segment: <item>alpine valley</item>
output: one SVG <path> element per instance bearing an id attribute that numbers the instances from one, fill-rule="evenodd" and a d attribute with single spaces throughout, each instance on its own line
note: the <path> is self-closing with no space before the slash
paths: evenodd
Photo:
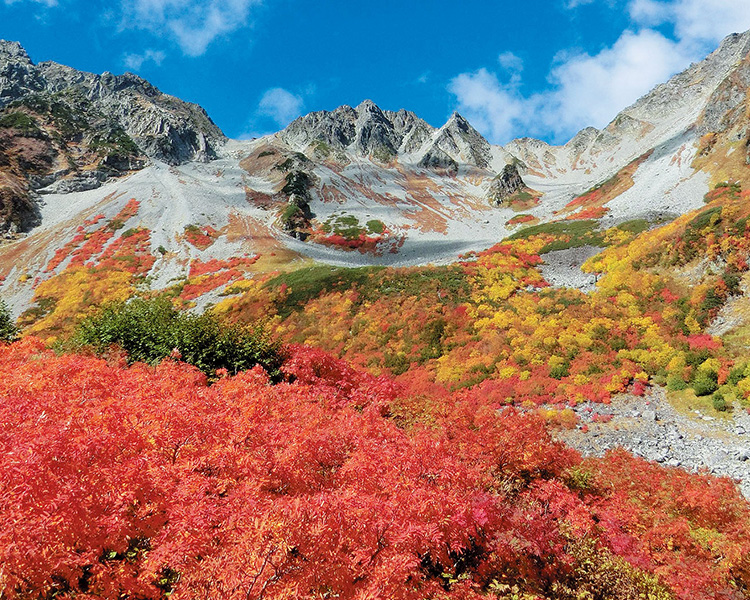
<path id="1" fill-rule="evenodd" d="M 370 101 L 304 115 L 273 135 L 250 140 L 228 140 L 202 108 L 167 95 L 136 75 L 89 74 L 52 62 L 34 63 L 19 43 L 0 40 L 0 295 L 13 316 L 0 330 L 0 418 L 0 598 L 234 598 L 555 599 L 741 599 L 750 596 L 750 109 L 750 38 L 750 32 L 728 36 L 713 53 L 627 107 L 603 129 L 585 128 L 562 147 L 527 138 L 493 146 L 458 112 L 436 128 L 412 112 L 384 110 Z"/>

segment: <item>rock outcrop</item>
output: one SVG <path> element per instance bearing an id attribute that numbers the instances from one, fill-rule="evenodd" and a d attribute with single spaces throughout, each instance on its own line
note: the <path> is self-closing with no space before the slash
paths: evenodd
<path id="1" fill-rule="evenodd" d="M 497 175 L 492 181 L 488 190 L 487 197 L 489 202 L 495 206 L 500 206 L 509 198 L 519 191 L 526 189 L 526 186 L 520 174 L 516 163 L 510 163 L 505 166 L 502 172 Z"/>
<path id="2" fill-rule="evenodd" d="M 192 160 L 209 160 L 216 156 L 216 149 L 226 140 L 223 134 L 202 108 L 163 93 L 145 80 L 132 73 L 117 76 L 110 73 L 99 75 L 84 72 L 53 62 L 43 62 L 35 65 L 19 43 L 0 40 L 0 109 L 31 96 L 77 97 L 87 100 L 94 109 L 121 127 L 145 155 L 172 164 L 178 164 Z"/>
<path id="3" fill-rule="evenodd" d="M 326 148 L 360 157 L 367 157 L 381 163 L 387 163 L 394 159 L 417 164 L 426 168 L 457 171 L 459 164 L 485 168 L 490 164 L 492 153 L 490 144 L 459 113 L 454 113 L 446 124 L 439 129 L 435 129 L 411 112 L 405 110 L 393 111 L 383 111 L 370 100 L 366 100 L 355 108 L 343 106 L 331 111 L 314 112 L 297 119 L 278 135 L 282 142 L 301 152 Z"/>

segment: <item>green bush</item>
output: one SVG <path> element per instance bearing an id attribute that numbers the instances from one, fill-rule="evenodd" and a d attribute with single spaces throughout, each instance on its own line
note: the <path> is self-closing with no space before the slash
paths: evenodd
<path id="1" fill-rule="evenodd" d="M 0 341 L 5 342 L 12 342 L 17 338 L 18 330 L 7 306 L 4 301 L 0 298 Z"/>
<path id="2" fill-rule="evenodd" d="M 716 374 L 712 373 L 699 373 L 693 381 L 692 386 L 696 396 L 704 396 L 715 393 L 718 388 Z"/>
<path id="3" fill-rule="evenodd" d="M 681 391 L 687 389 L 688 385 L 680 376 L 676 375 L 669 375 L 667 378 L 667 389 L 670 391 Z"/>
<path id="4" fill-rule="evenodd" d="M 382 234 L 385 228 L 385 226 L 383 222 L 379 220 L 369 220 L 366 224 L 370 233 L 377 234 Z"/>
<path id="5" fill-rule="evenodd" d="M 570 365 L 566 362 L 561 364 L 550 367 L 549 373 L 552 378 L 559 380 L 569 375 L 569 371 Z"/>
<path id="6" fill-rule="evenodd" d="M 666 385 L 668 380 L 666 371 L 663 369 L 659 369 L 651 378 L 651 382 L 655 385 L 662 386 Z"/>
<path id="7" fill-rule="evenodd" d="M 37 129 L 36 121 L 30 116 L 22 112 L 10 112 L 0 116 L 0 128 L 10 128 L 17 129 L 24 132 L 32 131 Z"/>
<path id="8" fill-rule="evenodd" d="M 263 329 L 224 324 L 211 312 L 195 315 L 177 311 L 167 297 L 153 300 L 134 299 L 126 303 L 115 303 L 104 306 L 97 314 L 84 320 L 64 349 L 90 348 L 97 354 L 104 354 L 113 346 L 118 346 L 127 353 L 129 362 L 141 362 L 155 364 L 167 357 L 176 357 L 195 366 L 212 378 L 222 367 L 233 374 L 260 364 L 276 382 L 280 380 L 283 355 L 280 345 L 270 339 Z"/>
<path id="9" fill-rule="evenodd" d="M 742 363 L 732 368 L 727 379 L 727 383 L 734 386 L 738 384 L 745 376 L 745 371 L 748 367 L 747 363 Z"/>
<path id="10" fill-rule="evenodd" d="M 712 398 L 713 407 L 717 411 L 724 411 L 728 410 L 729 406 L 723 394 L 717 391 L 713 393 Z"/>

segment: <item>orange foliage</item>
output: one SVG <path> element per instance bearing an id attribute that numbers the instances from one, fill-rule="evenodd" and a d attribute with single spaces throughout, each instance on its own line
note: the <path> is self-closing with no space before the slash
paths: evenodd
<path id="1" fill-rule="evenodd" d="M 58 357 L 33 338 L 0 349 L 0 396 L 0 499 L 0 558 L 5 598 L 14 599 L 42 596 L 157 599 L 320 598 L 321 589 L 338 598 L 386 597 L 407 600 L 434 598 L 478 600 L 502 583 L 531 598 L 558 598 L 560 585 L 583 597 L 590 590 L 592 562 L 583 549 L 594 547 L 604 582 L 603 598 L 620 590 L 610 587 L 650 580 L 648 590 L 663 588 L 683 600 L 716 599 L 750 584 L 750 511 L 730 482 L 667 469 L 618 453 L 587 462 L 549 437 L 540 419 L 488 405 L 481 393 L 468 391 L 428 404 L 397 401 L 398 391 L 388 379 L 370 377 L 314 349 L 293 346 L 285 371 L 289 382 L 271 386 L 260 368 L 207 385 L 205 376 L 192 367 L 167 361 L 156 368 L 71 355 Z"/>
<path id="2" fill-rule="evenodd" d="M 185 239 L 193 246 L 201 250 L 205 250 L 213 244 L 219 233 L 212 227 L 208 226 L 199 227 L 194 225 L 190 225 L 185 228 Z"/>

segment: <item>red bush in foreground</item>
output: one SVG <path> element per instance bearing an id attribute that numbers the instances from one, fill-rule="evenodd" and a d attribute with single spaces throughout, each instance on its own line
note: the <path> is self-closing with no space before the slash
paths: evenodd
<path id="1" fill-rule="evenodd" d="M 289 381 L 272 387 L 259 368 L 208 386 L 203 375 L 188 365 L 167 362 L 158 367 L 114 365 L 91 357 L 55 355 L 31 338 L 0 350 L 0 551 L 2 598 L 335 598 L 451 598 L 510 597 L 514 585 L 527 598 L 634 598 L 651 593 L 653 598 L 728 598 L 749 584 L 750 512 L 730 482 L 666 470 L 622 454 L 582 463 L 577 454 L 550 440 L 541 421 L 490 405 L 479 391 L 445 399 L 401 399 L 392 381 L 365 375 L 321 352 L 303 347 L 291 348 L 285 371 Z"/>

